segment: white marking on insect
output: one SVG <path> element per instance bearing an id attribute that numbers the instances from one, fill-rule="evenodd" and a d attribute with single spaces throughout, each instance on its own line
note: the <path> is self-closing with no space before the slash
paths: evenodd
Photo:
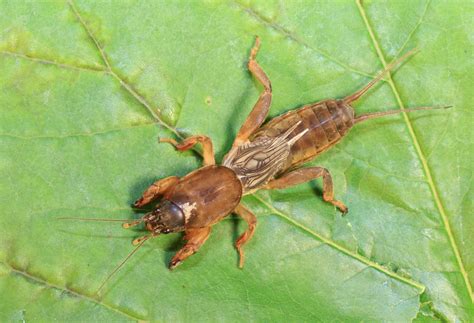
<path id="1" fill-rule="evenodd" d="M 186 202 L 185 204 L 181 205 L 181 208 L 184 214 L 185 219 L 185 223 L 187 223 L 192 214 L 192 213 L 196 208 L 196 202 L 192 203 Z"/>

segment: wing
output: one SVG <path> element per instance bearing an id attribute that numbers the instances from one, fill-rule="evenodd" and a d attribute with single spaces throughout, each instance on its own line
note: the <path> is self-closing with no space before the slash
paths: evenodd
<path id="1" fill-rule="evenodd" d="M 292 138 L 288 138 L 291 132 L 298 126 L 300 121 L 284 133 L 277 137 L 272 138 L 268 137 L 259 137 L 254 141 L 245 143 L 234 148 L 224 159 L 223 165 L 234 170 L 242 184 L 244 188 L 245 193 L 267 183 L 277 173 L 285 166 L 287 159 L 290 154 L 290 149 L 293 144 L 306 133 L 307 129 Z"/>

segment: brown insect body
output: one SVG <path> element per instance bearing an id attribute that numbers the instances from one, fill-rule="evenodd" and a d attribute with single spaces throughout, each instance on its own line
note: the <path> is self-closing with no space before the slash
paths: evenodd
<path id="1" fill-rule="evenodd" d="M 256 130 L 254 134 L 249 137 L 249 141 L 232 148 L 230 152 L 224 157 L 223 164 L 236 172 L 244 188 L 244 194 L 249 194 L 263 187 L 275 177 L 284 173 L 288 170 L 309 161 L 338 143 L 354 125 L 355 121 L 353 108 L 343 100 L 334 100 L 330 99 L 307 105 L 295 110 L 290 111 L 272 119 Z M 278 142 L 278 139 L 282 139 L 280 144 L 273 149 L 261 144 L 267 142 L 271 143 Z"/>

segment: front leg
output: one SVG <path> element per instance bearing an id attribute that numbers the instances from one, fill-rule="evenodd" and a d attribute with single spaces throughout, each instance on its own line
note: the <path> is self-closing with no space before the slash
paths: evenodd
<path id="1" fill-rule="evenodd" d="M 134 202 L 134 206 L 139 208 L 163 195 L 170 189 L 178 183 L 179 178 L 175 176 L 171 176 L 166 178 L 159 180 L 154 183 L 149 187 L 147 189 L 143 194 L 141 198 Z"/>
<path id="2" fill-rule="evenodd" d="M 271 104 L 272 94 L 271 82 L 263 70 L 256 61 L 256 56 L 260 46 L 260 41 L 259 37 L 256 37 L 255 44 L 251 51 L 251 52 L 248 64 L 248 68 L 252 75 L 264 86 L 264 90 L 260 95 L 258 100 L 254 107 L 241 127 L 234 141 L 233 146 L 234 147 L 238 146 L 247 141 L 249 136 L 259 128 L 264 121 L 268 113 Z"/>
<path id="3" fill-rule="evenodd" d="M 169 138 L 161 138 L 159 142 L 166 142 L 172 144 L 177 149 L 181 151 L 190 150 L 196 143 L 201 143 L 203 148 L 203 155 L 204 163 L 203 161 L 204 166 L 215 165 L 215 161 L 212 142 L 210 138 L 206 136 L 201 135 L 197 135 L 186 138 L 183 142 L 179 143 L 173 139 Z"/>
<path id="4" fill-rule="evenodd" d="M 183 262 L 187 258 L 197 252 L 199 248 L 203 245 L 208 238 L 211 231 L 211 227 L 206 227 L 202 228 L 194 229 L 189 229 L 185 231 L 185 235 L 184 239 L 188 242 L 178 251 L 169 264 L 169 269 L 171 270 L 175 268 Z"/>
<path id="5" fill-rule="evenodd" d="M 344 214 L 348 212 L 348 208 L 340 201 L 334 199 L 333 182 L 330 174 L 328 170 L 322 167 L 309 167 L 297 169 L 286 174 L 279 178 L 272 180 L 265 185 L 262 189 L 281 189 L 289 187 L 303 183 L 323 176 L 323 197 L 324 201 L 331 203 L 335 206 Z"/>

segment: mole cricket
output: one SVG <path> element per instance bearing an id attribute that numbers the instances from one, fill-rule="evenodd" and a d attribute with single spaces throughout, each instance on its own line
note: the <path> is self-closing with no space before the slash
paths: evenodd
<path id="1" fill-rule="evenodd" d="M 101 290 L 104 285 L 147 240 L 161 234 L 184 232 L 185 245 L 175 254 L 168 266 L 173 270 L 187 258 L 195 253 L 207 240 L 211 232 L 211 227 L 231 213 L 235 213 L 247 222 L 247 230 L 236 240 L 235 245 L 240 258 L 239 267 L 244 266 L 244 253 L 242 248 L 253 236 L 257 222 L 255 215 L 240 202 L 243 195 L 249 194 L 261 189 L 282 189 L 323 177 L 323 199 L 338 208 L 344 215 L 349 210 L 342 201 L 335 199 L 331 175 L 328 170 L 322 167 L 297 167 L 324 152 L 339 142 L 355 124 L 371 119 L 399 113 L 420 110 L 442 109 L 447 107 L 425 107 L 369 113 L 356 116 L 351 104 L 362 96 L 396 66 L 415 52 L 411 51 L 391 63 L 370 82 L 358 91 L 342 99 L 329 99 L 306 105 L 276 117 L 264 123 L 271 105 L 272 93 L 271 82 L 255 59 L 260 46 L 260 38 L 256 37 L 254 46 L 251 50 L 248 65 L 249 72 L 265 87 L 252 110 L 238 132 L 230 150 L 224 157 L 221 165 L 216 165 L 211 138 L 203 135 L 190 136 L 180 143 L 172 139 L 163 139 L 159 141 L 169 143 L 181 151 L 187 150 L 200 143 L 203 149 L 203 166 L 181 178 L 172 176 L 159 180 L 152 184 L 133 205 L 140 208 L 161 197 L 161 201 L 151 211 L 135 221 L 126 220 L 62 218 L 97 221 L 122 221 L 124 229 L 143 223 L 150 233 L 132 241 L 136 247 L 115 269 L 103 282 L 97 293 Z"/>

